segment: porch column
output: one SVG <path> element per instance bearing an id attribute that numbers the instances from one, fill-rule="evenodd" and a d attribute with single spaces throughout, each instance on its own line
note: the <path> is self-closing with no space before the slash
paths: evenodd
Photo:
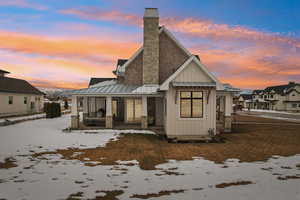
<path id="1" fill-rule="evenodd" d="M 147 115 L 148 117 L 147 106 L 147 96 L 142 96 L 142 110 L 141 123 L 141 127 L 144 129 L 148 128 L 148 119 Z"/>
<path id="2" fill-rule="evenodd" d="M 232 96 L 229 92 L 227 95 L 226 93 L 225 100 L 225 111 L 224 128 L 224 132 L 231 132 L 232 124 L 232 107 L 233 103 L 232 100 Z"/>
<path id="3" fill-rule="evenodd" d="M 106 99 L 106 128 L 113 128 L 113 124 L 112 109 L 112 98 L 111 96 L 107 96 Z"/>
<path id="4" fill-rule="evenodd" d="M 72 129 L 76 129 L 79 128 L 79 120 L 78 105 L 78 101 L 77 96 L 72 96 L 72 100 L 71 115 L 71 127 Z"/>
<path id="5" fill-rule="evenodd" d="M 220 113 L 218 114 L 220 114 L 219 118 L 220 122 L 224 122 L 225 118 L 224 120 L 225 116 L 225 96 L 220 96 L 220 106 L 219 104 L 220 108 Z"/>
<path id="6" fill-rule="evenodd" d="M 85 120 L 88 115 L 88 97 L 86 96 L 84 97 L 83 98 L 83 121 L 85 124 Z"/>

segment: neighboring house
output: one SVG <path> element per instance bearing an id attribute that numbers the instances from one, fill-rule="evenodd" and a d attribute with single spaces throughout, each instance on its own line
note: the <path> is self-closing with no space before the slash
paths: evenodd
<path id="1" fill-rule="evenodd" d="M 41 112 L 43 109 L 43 98 L 44 94 L 36 88 L 24 80 L 13 78 L 4 76 L 9 73 L 0 69 L 0 117 L 18 115 Z"/>
<path id="2" fill-rule="evenodd" d="M 300 112 L 300 83 L 290 82 L 289 83 L 285 85 L 273 86 L 267 87 L 266 89 L 262 90 L 254 90 L 253 94 L 253 98 L 251 108 L 258 109 L 263 109 L 272 110 L 283 111 Z"/>
<path id="3" fill-rule="evenodd" d="M 146 8 L 144 18 L 144 45 L 128 60 L 122 59 L 118 60 L 116 69 L 113 73 L 117 76 L 115 79 L 106 80 L 95 83 L 92 78 L 89 88 L 72 91 L 72 105 L 71 128 L 75 129 L 80 128 L 87 128 L 91 126 L 110 128 L 134 128 L 139 127 L 143 129 L 152 128 L 161 128 L 165 133 L 167 137 L 181 140 L 188 139 L 202 139 L 217 134 L 217 122 L 222 125 L 221 129 L 225 131 L 231 131 L 231 121 L 233 93 L 238 91 L 227 84 L 223 85 L 202 63 L 199 57 L 192 54 L 173 36 L 167 28 L 159 26 L 159 21 L 158 10 L 154 8 Z M 79 118 L 78 108 L 77 104 L 80 99 L 83 99 L 83 119 Z"/>
<path id="4" fill-rule="evenodd" d="M 250 107 L 252 103 L 252 95 L 250 94 L 241 94 L 238 98 L 238 102 L 237 102 L 239 106 L 241 106 L 243 108 L 250 108 Z"/>

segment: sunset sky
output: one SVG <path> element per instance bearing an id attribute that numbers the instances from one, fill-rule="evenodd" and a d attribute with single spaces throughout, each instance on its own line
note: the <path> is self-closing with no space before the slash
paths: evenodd
<path id="1" fill-rule="evenodd" d="M 137 50 L 142 42 L 142 18 L 145 7 L 159 7 L 160 18 L 160 24 L 165 26 L 194 54 L 198 54 L 203 62 L 222 82 L 231 84 L 236 87 L 253 89 L 265 87 L 269 85 L 284 84 L 290 81 L 300 82 L 300 0 L 189 0 L 65 0 L 0 0 L 0 69 L 12 72 L 9 76 L 29 80 L 34 86 L 57 88 L 82 88 L 86 87 L 90 77 L 113 77 L 112 71 L 115 67 L 117 58 L 127 58 Z"/>

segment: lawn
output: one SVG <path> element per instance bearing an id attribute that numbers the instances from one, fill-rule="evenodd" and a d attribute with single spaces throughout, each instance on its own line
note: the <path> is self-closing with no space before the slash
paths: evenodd
<path id="1" fill-rule="evenodd" d="M 47 152 L 37 153 L 32 156 L 37 157 L 48 154 L 60 154 L 65 159 L 72 160 L 76 159 L 86 163 L 89 166 L 91 161 L 98 163 L 93 165 L 115 165 L 120 160 L 122 161 L 137 160 L 141 169 L 148 170 L 156 169 L 156 165 L 166 163 L 170 160 L 193 160 L 194 157 L 200 157 L 218 163 L 222 163 L 228 159 L 233 158 L 238 159 L 242 162 L 264 161 L 270 158 L 274 155 L 287 156 L 295 155 L 300 153 L 300 125 L 285 125 L 285 126 L 266 124 L 239 124 L 233 126 L 233 133 L 227 134 L 221 134 L 225 141 L 224 143 L 169 143 L 165 138 L 149 134 L 121 134 L 118 140 L 109 141 L 106 146 L 86 149 L 75 148 L 61 149 L 51 152 Z M 246 121 L 245 117 L 239 116 L 235 121 Z M 257 121 L 257 117 L 248 117 L 247 121 Z M 267 119 L 268 123 L 278 123 L 277 120 Z"/>

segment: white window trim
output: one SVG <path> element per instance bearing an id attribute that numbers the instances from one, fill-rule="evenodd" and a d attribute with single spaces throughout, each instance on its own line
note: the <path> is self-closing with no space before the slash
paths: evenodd
<path id="1" fill-rule="evenodd" d="M 207 91 L 205 90 L 198 90 L 202 92 L 203 92 L 203 116 L 200 118 L 181 118 L 180 113 L 180 92 L 183 91 L 189 91 L 187 90 L 178 90 L 177 101 L 177 105 L 176 103 L 177 109 L 177 120 L 186 121 L 202 121 L 206 120 L 206 105 L 207 101 L 206 97 L 207 95 Z"/>

